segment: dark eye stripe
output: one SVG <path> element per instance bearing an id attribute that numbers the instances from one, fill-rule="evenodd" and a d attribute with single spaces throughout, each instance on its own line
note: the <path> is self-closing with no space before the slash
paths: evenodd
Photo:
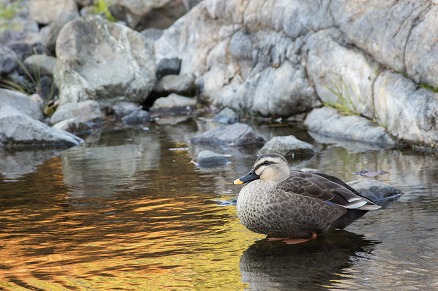
<path id="1" fill-rule="evenodd" d="M 275 162 L 266 160 L 267 161 L 265 161 L 262 163 L 256 165 L 254 169 L 254 171 L 255 171 L 261 167 L 262 166 L 267 166 L 273 164 L 275 164 Z"/>

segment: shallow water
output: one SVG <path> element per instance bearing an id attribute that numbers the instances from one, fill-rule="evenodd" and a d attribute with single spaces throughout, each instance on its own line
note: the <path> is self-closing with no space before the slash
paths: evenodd
<path id="1" fill-rule="evenodd" d="M 364 169 L 390 172 L 376 178 L 402 189 L 404 195 L 388 208 L 369 213 L 345 230 L 328 233 L 309 243 L 289 246 L 279 242 L 267 242 L 263 236 L 247 231 L 237 220 L 235 206 L 221 206 L 221 202 L 235 199 L 241 187 L 231 185 L 234 179 L 248 172 L 253 162 L 256 149 L 215 149 L 232 154 L 232 163 L 225 168 L 202 170 L 189 161 L 203 148 L 191 146 L 188 141 L 195 132 L 209 128 L 209 121 L 190 120 L 179 124 L 152 124 L 149 129 L 120 129 L 97 133 L 88 139 L 86 145 L 58 153 L 54 151 L 35 151 L 10 154 L 1 152 L 0 202 L 0 289 L 11 290 L 202 290 L 208 289 L 229 290 L 431 290 L 438 289 L 438 157 L 433 154 L 410 150 L 379 150 L 355 144 L 342 144 L 314 136 L 320 143 L 316 142 L 302 130 L 288 126 L 257 126 L 257 131 L 267 139 L 275 135 L 295 134 L 299 138 L 314 142 L 321 149 L 316 156 L 309 158 L 296 157 L 290 162 L 293 168 L 317 168 L 348 181 L 360 178 L 352 173 Z"/>

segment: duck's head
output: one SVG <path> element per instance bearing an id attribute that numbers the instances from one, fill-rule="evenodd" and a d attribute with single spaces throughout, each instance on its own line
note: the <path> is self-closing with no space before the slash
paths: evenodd
<path id="1" fill-rule="evenodd" d="M 265 154 L 258 157 L 253 166 L 250 172 L 246 175 L 239 178 L 234 181 L 234 184 L 241 184 L 253 181 L 253 180 L 260 179 L 264 181 L 269 181 L 279 183 L 287 179 L 290 175 L 290 169 L 288 165 L 287 161 L 283 156 L 276 154 Z"/>

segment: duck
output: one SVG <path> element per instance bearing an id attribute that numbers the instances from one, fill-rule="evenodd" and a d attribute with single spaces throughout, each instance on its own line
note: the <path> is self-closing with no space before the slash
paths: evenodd
<path id="1" fill-rule="evenodd" d="M 288 244 L 302 243 L 316 238 L 321 233 L 334 229 L 343 229 L 369 211 L 381 208 L 370 200 L 360 194 L 354 189 L 337 177 L 318 172 L 291 170 L 286 159 L 282 155 L 270 153 L 258 156 L 249 173 L 235 180 L 234 185 L 244 184 L 237 197 L 237 215 L 241 223 L 248 229 L 254 232 L 266 235 L 271 240 L 281 240 Z"/>

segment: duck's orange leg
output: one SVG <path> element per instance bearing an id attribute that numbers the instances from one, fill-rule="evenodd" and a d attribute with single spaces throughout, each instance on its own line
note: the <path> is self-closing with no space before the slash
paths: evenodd
<path id="1" fill-rule="evenodd" d="M 279 240 L 287 244 L 298 244 L 302 243 L 307 242 L 309 241 L 317 238 L 317 234 L 316 233 L 312 233 L 312 236 L 309 238 L 268 238 L 268 241 L 277 241 Z"/>

